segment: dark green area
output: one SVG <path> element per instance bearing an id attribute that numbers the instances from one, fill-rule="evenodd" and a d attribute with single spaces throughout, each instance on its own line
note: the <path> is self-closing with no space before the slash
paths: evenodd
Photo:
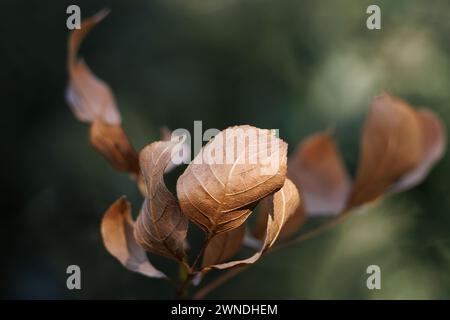
<path id="1" fill-rule="evenodd" d="M 128 272 L 103 249 L 98 224 L 104 211 L 119 196 L 127 194 L 135 210 L 140 206 L 140 195 L 128 177 L 114 171 L 87 144 L 87 126 L 75 120 L 63 98 L 67 79 L 65 61 L 67 32 L 65 8 L 70 4 L 80 4 L 84 18 L 104 7 L 112 9 L 110 16 L 90 34 L 82 49 L 82 54 L 93 71 L 113 87 L 122 113 L 124 126 L 135 146 L 139 149 L 159 137 L 159 126 L 193 129 L 193 120 L 202 120 L 205 128 L 224 128 L 231 125 L 248 124 L 266 128 L 279 128 L 281 137 L 289 143 L 290 153 L 303 136 L 332 127 L 337 129 L 337 136 L 349 166 L 353 171 L 356 164 L 361 121 L 373 96 L 385 89 L 415 105 L 430 107 L 450 126 L 450 4 L 447 0 L 437 1 L 414 0 L 370 1 L 331 0 L 326 1 L 272 0 L 46 1 L 5 0 L 0 3 L 0 80 L 2 147 L 1 188 L 3 209 L 0 225 L 0 296 L 6 298 L 171 298 L 174 294 L 166 283 Z M 270 255 L 213 293 L 212 298 L 363 298 L 409 299 L 450 298 L 450 199 L 448 189 L 450 165 L 447 156 L 434 169 L 422 185 L 404 194 L 393 196 L 357 214 L 327 234 L 303 244 Z M 382 7 L 382 31 L 369 31 L 365 26 L 367 5 L 376 3 Z M 373 263 L 382 268 L 382 291 L 369 291 L 366 287 L 366 267 Z M 66 290 L 66 266 L 78 264 L 82 271 L 82 291 Z M 164 266 L 168 263 L 156 258 L 157 265 Z"/>

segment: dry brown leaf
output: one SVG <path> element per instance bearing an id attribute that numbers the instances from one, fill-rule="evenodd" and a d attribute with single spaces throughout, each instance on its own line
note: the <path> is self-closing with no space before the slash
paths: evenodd
<path id="1" fill-rule="evenodd" d="M 109 11 L 103 10 L 93 16 L 83 21 L 80 29 L 76 29 L 70 33 L 68 44 L 68 61 L 69 83 L 66 94 L 66 98 L 76 117 L 81 121 L 88 122 L 92 122 L 96 119 L 99 119 L 106 123 L 119 125 L 121 122 L 121 117 L 117 107 L 115 99 L 111 90 L 108 85 L 94 75 L 90 70 L 83 60 L 78 58 L 78 51 L 81 44 L 84 39 L 94 26 L 104 19 Z"/>
<path id="2" fill-rule="evenodd" d="M 300 201 L 300 203 L 294 213 L 288 217 L 279 235 L 279 239 L 286 239 L 294 235 L 306 221 L 306 214 L 304 208 L 303 204 L 302 206 L 303 201 Z"/>
<path id="3" fill-rule="evenodd" d="M 138 157 L 127 136 L 120 125 L 107 124 L 101 120 L 95 120 L 91 126 L 90 131 L 90 142 L 94 149 L 104 156 L 109 163 L 116 169 L 120 171 L 134 173 L 136 176 L 140 174 L 139 162 Z"/>
<path id="4" fill-rule="evenodd" d="M 245 233 L 245 224 L 243 224 L 237 228 L 236 228 L 224 233 L 222 233 L 214 237 L 209 243 L 204 252 L 202 265 L 203 267 L 223 262 L 234 256 L 238 252 L 242 245 L 243 240 Z"/>
<path id="5" fill-rule="evenodd" d="M 306 221 L 306 217 L 304 205 L 303 194 L 299 192 L 300 197 L 298 206 L 294 213 L 288 216 L 278 236 L 280 240 L 288 238 L 295 234 Z M 272 204 L 273 200 L 271 196 L 267 197 L 260 202 L 260 206 L 256 222 L 254 227 L 252 231 L 252 236 L 260 241 L 264 239 L 266 232 L 267 226 L 268 216 L 271 211 Z M 254 240 L 248 239 L 249 243 L 255 243 Z"/>
<path id="6" fill-rule="evenodd" d="M 109 86 L 95 76 L 89 69 L 82 59 L 78 59 L 78 51 L 80 46 L 84 39 L 94 26 L 104 19 L 108 12 L 107 10 L 103 10 L 93 16 L 83 21 L 80 28 L 71 32 L 68 43 L 68 61 L 69 83 L 66 94 L 67 101 L 75 115 L 81 121 L 92 123 L 90 133 L 90 140 L 93 147 L 105 157 L 114 168 L 120 171 L 129 172 L 138 177 L 140 172 L 137 153 L 133 148 L 121 126 L 121 117 L 119 112 L 112 92 Z"/>
<path id="7" fill-rule="evenodd" d="M 208 143 L 189 165 L 185 171 L 179 178 L 177 184 L 177 193 L 182 210 L 187 216 L 208 233 L 209 237 L 234 229 L 243 223 L 259 200 L 281 188 L 285 180 L 287 144 L 280 139 L 275 137 L 273 131 L 260 129 L 249 126 L 235 126 L 222 131 Z M 274 142 L 273 147 L 269 142 Z M 232 143 L 237 141 L 241 143 Z"/>
<path id="8" fill-rule="evenodd" d="M 413 109 L 406 103 L 387 94 L 383 94 L 372 102 L 368 117 L 365 123 L 361 146 L 361 154 L 354 186 L 350 195 L 347 207 L 348 209 L 358 206 L 376 199 L 388 190 L 387 189 L 405 175 L 415 169 L 420 161 L 422 148 L 420 124 Z"/>
<path id="9" fill-rule="evenodd" d="M 419 110 L 415 112 L 420 124 L 422 136 L 422 147 L 419 165 L 415 169 L 408 173 L 397 183 L 391 188 L 391 192 L 400 192 L 406 190 L 415 186 L 422 182 L 426 177 L 435 163 L 439 161 L 443 156 L 445 152 L 447 142 L 445 128 L 443 124 L 438 117 L 428 110 Z"/>
<path id="10" fill-rule="evenodd" d="M 170 161 L 168 165 L 165 170 L 165 174 L 171 171 L 178 166 L 184 163 L 189 163 L 191 156 L 191 149 L 186 136 L 180 135 L 174 135 L 172 131 L 168 127 L 164 126 L 160 128 L 160 135 L 162 141 L 177 141 L 183 145 L 179 148 L 179 152 L 176 161 Z"/>
<path id="11" fill-rule="evenodd" d="M 273 196 L 268 196 L 260 201 L 259 205 L 257 209 L 257 215 L 256 219 L 255 224 L 251 232 L 251 236 L 255 238 L 260 241 L 264 239 L 266 233 L 267 227 L 268 216 L 271 211 L 271 207 L 273 206 Z M 249 239 L 250 243 L 254 243 L 255 239 Z M 250 237 L 250 235 L 246 236 Z"/>
<path id="12" fill-rule="evenodd" d="M 288 167 L 288 176 L 296 185 L 301 190 L 301 194 L 305 209 L 308 215 L 338 214 L 344 207 L 351 188 L 351 181 L 344 165 L 339 151 L 335 143 L 329 133 L 320 133 L 309 137 L 302 141 L 295 153 L 289 158 Z"/>
<path id="13" fill-rule="evenodd" d="M 148 260 L 145 252 L 136 242 L 133 234 L 134 224 L 131 214 L 131 206 L 125 197 L 121 197 L 114 203 L 110 207 L 106 212 L 101 223 L 101 232 L 104 244 L 108 252 L 120 261 L 123 266 L 132 271 L 137 272 L 150 277 L 161 278 L 167 278 L 164 274 L 155 268 Z"/>
<path id="14" fill-rule="evenodd" d="M 135 234 L 137 242 L 144 248 L 149 251 L 174 259 L 181 261 L 185 255 L 183 245 L 187 233 L 188 225 L 188 219 L 182 214 L 177 200 L 167 188 L 164 183 L 163 175 L 166 167 L 170 161 L 172 152 L 176 152 L 177 142 L 169 141 L 159 141 L 151 144 L 144 148 L 140 154 L 140 165 L 147 189 L 147 196 L 136 222 Z"/>
<path id="15" fill-rule="evenodd" d="M 267 226 L 264 240 L 260 250 L 250 257 L 246 259 L 213 265 L 205 268 L 206 271 L 211 268 L 220 269 L 225 269 L 238 266 L 252 264 L 259 260 L 262 255 L 273 246 L 285 224 L 295 212 L 298 208 L 300 204 L 300 197 L 297 189 L 291 180 L 286 179 L 284 186 L 273 195 L 273 206 L 270 212 L 267 216 L 268 217 L 266 226 Z"/>

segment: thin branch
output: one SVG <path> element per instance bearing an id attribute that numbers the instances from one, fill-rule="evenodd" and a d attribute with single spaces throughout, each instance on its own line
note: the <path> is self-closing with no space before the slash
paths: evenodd
<path id="1" fill-rule="evenodd" d="M 245 266 L 239 266 L 227 271 L 213 281 L 208 284 L 199 290 L 194 294 L 193 299 L 198 300 L 202 299 L 208 294 L 212 291 L 237 275 L 243 271 L 249 266 L 247 265 Z"/>
<path id="2" fill-rule="evenodd" d="M 185 261 L 184 259 L 180 261 L 180 265 L 184 268 L 186 273 L 188 274 L 192 273 L 192 269 L 186 261 L 186 259 Z"/>
<path id="3" fill-rule="evenodd" d="M 184 266 L 187 267 L 188 274 L 186 278 L 180 286 L 177 291 L 177 298 L 185 298 L 186 296 L 187 290 L 195 276 L 197 275 L 199 270 L 196 269 L 196 267 L 199 262 L 203 256 L 205 251 L 207 247 L 210 242 L 211 238 L 210 234 L 209 233 L 206 237 L 201 249 L 198 254 L 193 263 L 191 267 L 185 262 L 184 261 Z"/>
<path id="4" fill-rule="evenodd" d="M 335 217 L 331 219 L 327 222 L 293 239 L 280 244 L 272 249 L 268 253 L 276 251 L 289 246 L 301 243 L 321 234 L 331 229 L 340 223 L 346 218 L 347 218 L 350 211 L 344 211 Z"/>
<path id="5" fill-rule="evenodd" d="M 194 276 L 194 274 L 193 273 L 189 273 L 185 280 L 177 290 L 176 292 L 176 296 L 179 300 L 180 299 L 186 298 L 187 294 L 187 290 Z"/>

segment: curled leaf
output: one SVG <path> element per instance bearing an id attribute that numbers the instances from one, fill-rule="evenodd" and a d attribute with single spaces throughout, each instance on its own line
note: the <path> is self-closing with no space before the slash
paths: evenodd
<path id="1" fill-rule="evenodd" d="M 94 149 L 104 156 L 107 161 L 116 169 L 120 171 L 133 173 L 136 175 L 140 175 L 139 162 L 138 157 L 127 136 L 120 125 L 109 124 L 104 122 L 101 120 L 95 120 L 91 126 L 90 133 L 90 142 Z"/>
<path id="2" fill-rule="evenodd" d="M 364 126 L 361 148 L 361 154 L 355 182 L 347 205 L 348 209 L 358 206 L 376 199 L 386 192 L 388 188 L 417 167 L 420 161 L 422 148 L 420 124 L 413 109 L 406 103 L 387 94 L 383 94 L 372 102 L 369 113 Z"/>
<path id="3" fill-rule="evenodd" d="M 177 156 L 177 161 L 171 160 L 165 170 L 165 174 L 171 171 L 178 166 L 184 163 L 189 163 L 191 156 L 191 149 L 186 136 L 180 135 L 175 135 L 170 129 L 165 126 L 160 128 L 161 140 L 166 141 L 176 141 L 181 144 Z"/>
<path id="4" fill-rule="evenodd" d="M 94 26 L 104 19 L 108 13 L 105 9 L 93 16 L 83 21 L 80 29 L 76 29 L 70 33 L 68 44 L 68 60 L 69 84 L 66 93 L 66 98 L 74 114 L 80 121 L 89 122 L 99 119 L 108 124 L 121 124 L 121 117 L 117 107 L 115 99 L 111 90 L 108 85 L 94 75 L 82 59 L 77 59 L 78 51 L 81 44 L 84 39 Z"/>
<path id="5" fill-rule="evenodd" d="M 267 227 L 268 216 L 270 212 L 273 205 L 273 197 L 269 196 L 260 201 L 257 213 L 256 221 L 251 233 L 251 235 L 247 235 L 247 241 L 253 248 L 259 242 L 264 239 L 266 233 Z M 251 239 L 252 236 L 257 239 Z M 261 245 L 260 242 L 258 249 Z M 257 242 L 257 240 L 261 240 Z"/>
<path id="6" fill-rule="evenodd" d="M 266 233 L 267 227 L 268 216 L 271 211 L 271 209 L 273 198 L 270 196 L 262 200 L 260 204 L 260 210 L 259 210 L 256 222 L 251 234 L 247 234 L 244 241 L 247 246 L 251 248 L 255 248 L 259 249 L 262 244 L 261 242 L 264 238 Z M 300 200 L 297 208 L 293 214 L 289 215 L 284 223 L 282 228 L 278 237 L 280 240 L 289 238 L 295 234 L 299 230 L 306 220 L 306 216 L 305 209 L 303 204 L 303 200 Z"/>
<path id="7" fill-rule="evenodd" d="M 114 96 L 108 85 L 96 77 L 89 69 L 83 60 L 78 58 L 78 51 L 82 42 L 89 32 L 101 21 L 108 15 L 108 10 L 103 10 L 95 15 L 83 21 L 80 29 L 76 29 L 70 33 L 68 44 L 68 60 L 69 84 L 66 93 L 66 99 L 76 117 L 81 121 L 91 123 L 90 140 L 93 147 L 106 158 L 111 165 L 117 170 L 132 173 L 136 176 L 139 176 L 139 166 L 137 153 L 133 148 L 121 126 L 121 117 L 116 104 Z"/>
<path id="8" fill-rule="evenodd" d="M 143 149 L 140 154 L 140 164 L 147 190 L 147 194 L 141 212 L 138 217 L 136 222 L 135 235 L 137 242 L 145 249 L 151 252 L 181 261 L 185 256 L 184 249 L 184 241 L 186 237 L 188 226 L 188 219 L 182 214 L 177 200 L 167 188 L 164 183 L 163 177 L 165 169 L 171 158 L 172 153 L 178 145 L 177 142 L 169 141 L 159 141 L 151 144 Z"/>
<path id="9" fill-rule="evenodd" d="M 217 234 L 229 231 L 242 225 L 259 200 L 281 188 L 285 180 L 287 144 L 275 136 L 273 131 L 260 129 L 249 126 L 235 126 L 220 132 L 202 149 L 179 178 L 177 184 L 177 193 L 183 213 L 208 233 L 210 238 Z"/>
<path id="10" fill-rule="evenodd" d="M 252 231 L 252 235 L 255 239 L 248 238 L 247 242 L 251 247 L 255 247 L 256 243 L 264 239 L 266 233 L 267 227 L 268 215 L 270 214 L 271 210 L 273 199 L 272 197 L 267 197 L 261 201 L 259 210 L 256 222 L 254 227 Z M 295 211 L 287 217 L 284 223 L 279 235 L 279 239 L 285 239 L 290 237 L 297 232 L 304 223 L 306 219 L 305 209 L 303 204 L 304 200 L 299 198 L 299 202 Z M 291 180 L 287 183 L 292 183 Z M 303 198 L 303 194 L 299 192 L 302 196 Z M 298 187 L 296 191 L 299 191 Z"/>
<path id="11" fill-rule="evenodd" d="M 101 223 L 101 232 L 104 244 L 108 252 L 121 262 L 123 266 L 132 271 L 137 272 L 150 277 L 159 278 L 167 278 L 164 274 L 155 268 L 148 260 L 145 252 L 136 242 L 133 235 L 134 225 L 131 214 L 131 206 L 124 196 L 115 201 L 106 212 Z"/>
<path id="12" fill-rule="evenodd" d="M 288 216 L 286 221 L 283 226 L 280 232 L 279 237 L 281 239 L 286 239 L 294 235 L 306 221 L 306 216 L 304 208 L 305 207 L 301 204 L 303 203 L 301 200 L 297 208 L 292 215 Z"/>
<path id="13" fill-rule="evenodd" d="M 270 211 L 267 215 L 267 219 L 265 236 L 260 250 L 250 257 L 246 259 L 228 262 L 226 263 L 218 264 L 207 267 L 206 270 L 211 268 L 220 269 L 225 269 L 242 265 L 252 264 L 259 260 L 263 254 L 273 246 L 285 224 L 296 211 L 300 204 L 300 199 L 298 191 L 295 185 L 287 178 L 284 186 L 278 191 L 273 194 L 273 205 Z"/>
<path id="14" fill-rule="evenodd" d="M 309 137 L 302 141 L 295 153 L 289 158 L 288 167 L 288 176 L 296 185 L 301 191 L 302 198 L 307 215 L 337 214 L 344 208 L 351 188 L 351 181 L 344 165 L 339 151 L 335 143 L 329 133 L 320 133 Z"/>
<path id="15" fill-rule="evenodd" d="M 223 262 L 232 257 L 238 252 L 242 245 L 243 240 L 245 233 L 245 224 L 238 227 L 227 232 L 222 233 L 214 237 L 209 243 L 204 252 L 202 266 L 207 266 Z"/>
<path id="16" fill-rule="evenodd" d="M 446 147 L 446 140 L 445 127 L 438 117 L 428 110 L 417 110 L 416 115 L 420 125 L 422 137 L 422 147 L 420 157 L 419 165 L 414 169 L 403 177 L 391 188 L 390 192 L 400 192 L 413 187 L 419 184 L 424 180 L 435 163 L 439 161 L 444 155 Z"/>

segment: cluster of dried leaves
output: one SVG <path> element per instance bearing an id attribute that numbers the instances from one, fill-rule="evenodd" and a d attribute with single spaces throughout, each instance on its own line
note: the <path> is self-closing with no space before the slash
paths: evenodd
<path id="1" fill-rule="evenodd" d="M 91 144 L 117 170 L 129 173 L 136 181 L 145 199 L 135 222 L 130 204 L 123 196 L 112 204 L 103 217 L 101 231 L 106 249 L 128 269 L 154 278 L 169 278 L 164 273 L 153 266 L 146 255 L 146 251 L 177 261 L 185 272 L 179 288 L 180 296 L 193 280 L 198 282 L 210 269 L 225 269 L 252 264 L 271 249 L 278 239 L 295 242 L 295 237 L 307 216 L 325 214 L 340 217 L 347 214 L 353 209 L 387 194 L 401 191 L 416 185 L 424 179 L 434 164 L 443 156 L 446 145 L 445 129 L 439 119 L 429 110 L 415 110 L 406 103 L 385 93 L 373 100 L 363 129 L 360 159 L 355 180 L 352 181 L 343 163 L 339 150 L 330 133 L 320 133 L 305 139 L 287 161 L 287 144 L 279 139 L 275 151 L 258 141 L 249 141 L 258 145 L 258 154 L 268 160 L 277 159 L 277 170 L 270 175 L 262 174 L 258 163 L 238 163 L 239 154 L 234 155 L 234 163 L 226 164 L 196 163 L 195 158 L 178 179 L 175 197 L 164 184 L 164 174 L 171 165 L 171 155 L 180 144 L 176 141 L 170 141 L 167 131 L 163 140 L 151 143 L 137 154 L 121 126 L 121 116 L 110 88 L 93 74 L 83 60 L 78 57 L 78 49 L 89 31 L 108 14 L 105 10 L 82 22 L 82 28 L 70 34 L 68 46 L 68 69 L 70 80 L 67 92 L 67 99 L 77 119 L 91 124 L 90 137 Z M 194 260 L 189 257 L 186 250 L 189 220 L 205 231 L 205 243 Z M 271 131 L 247 126 L 237 126 L 222 131 L 203 148 L 206 153 L 210 149 L 227 151 L 221 142 L 230 130 L 255 130 L 261 135 L 271 135 Z M 229 261 L 241 248 L 245 238 L 257 246 L 256 252 L 247 259 Z M 258 216 L 254 226 L 246 226 L 246 220 L 258 205 Z M 248 156 L 250 144 L 246 144 L 243 153 Z"/>

